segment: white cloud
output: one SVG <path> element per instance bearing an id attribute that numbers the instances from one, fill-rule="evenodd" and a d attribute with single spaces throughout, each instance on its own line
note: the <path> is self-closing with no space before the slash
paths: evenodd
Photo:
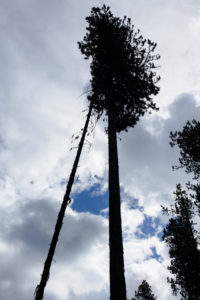
<path id="1" fill-rule="evenodd" d="M 189 28 L 193 34 L 198 35 L 200 32 L 200 10 L 198 14 L 198 15 L 194 17 L 192 17 L 190 22 L 189 24 Z"/>

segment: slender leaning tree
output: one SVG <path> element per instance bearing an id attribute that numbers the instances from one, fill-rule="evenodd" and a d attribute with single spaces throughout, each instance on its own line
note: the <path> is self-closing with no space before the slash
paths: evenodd
<path id="1" fill-rule="evenodd" d="M 35 300 L 42 300 L 43 298 L 45 288 L 50 275 L 50 270 L 55 251 L 62 226 L 65 213 L 67 206 L 71 201 L 70 198 L 71 191 L 75 177 L 82 150 L 84 144 L 85 138 L 87 132 L 90 119 L 92 113 L 93 105 L 93 101 L 90 102 L 90 103 L 88 112 L 85 123 L 84 128 L 83 127 L 81 138 L 78 147 L 76 155 L 72 168 L 69 178 L 64 197 L 59 211 L 52 238 L 50 245 L 44 265 L 43 271 L 41 275 L 41 279 L 35 290 Z"/>
<path id="2" fill-rule="evenodd" d="M 154 62 L 158 60 L 160 55 L 153 55 L 156 44 L 143 38 L 139 31 L 135 31 L 130 19 L 114 17 L 109 8 L 104 5 L 102 8 L 92 8 L 90 16 L 86 18 L 88 25 L 86 34 L 82 42 L 78 43 L 81 51 L 84 55 L 86 59 L 91 59 L 91 94 L 88 101 L 94 101 L 94 109 L 98 116 L 105 114 L 108 121 L 108 125 L 106 129 L 108 136 L 109 168 L 109 234 L 110 256 L 110 300 L 126 300 L 126 289 L 124 273 L 123 245 L 122 236 L 120 202 L 120 193 L 119 174 L 117 144 L 117 134 L 123 130 L 127 131 L 127 127 L 133 127 L 139 119 L 148 109 L 157 110 L 156 106 L 153 102 L 151 95 L 156 95 L 160 89 L 156 85 L 159 79 L 156 75 Z"/>

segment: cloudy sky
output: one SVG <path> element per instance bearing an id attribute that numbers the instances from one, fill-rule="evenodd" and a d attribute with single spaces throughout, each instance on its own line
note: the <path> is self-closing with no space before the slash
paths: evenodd
<path id="1" fill-rule="evenodd" d="M 2 299 L 7 300 L 13 299 L 20 300 L 33 299 L 34 290 L 39 281 L 57 215 L 76 150 L 69 151 L 71 147 L 76 147 L 77 143 L 72 141 L 71 136 L 80 131 L 84 123 L 87 105 L 86 96 L 82 95 L 86 88 L 90 78 L 88 61 L 84 60 L 76 44 L 84 37 L 86 24 L 85 19 L 93 6 L 102 6 L 103 1 L 35 0 L 0 0 L 0 31 L 1 35 L 0 54 L 0 199 L 0 293 Z M 134 291 L 143 279 L 147 280 L 160 300 L 175 299 L 166 280 L 169 261 L 167 248 L 161 239 L 163 227 L 168 220 L 161 214 L 160 205 L 169 205 L 173 200 L 173 193 L 177 182 L 184 182 L 188 179 L 182 171 L 171 172 L 171 167 L 178 160 L 178 151 L 169 147 L 169 132 L 180 129 L 188 119 L 199 118 L 200 110 L 200 66 L 199 62 L 200 42 L 200 2 L 196 0 L 132 0 L 116 1 L 112 0 L 104 3 L 110 6 L 114 14 L 121 17 L 127 15 L 144 36 L 158 43 L 157 51 L 161 56 L 159 73 L 162 78 L 160 85 L 161 90 L 155 101 L 160 108 L 159 112 L 144 117 L 135 128 L 126 133 L 121 133 L 119 144 L 120 173 L 127 291 L 129 299 L 134 295 Z M 107 180 L 108 163 L 107 154 L 107 137 L 104 131 L 105 124 L 100 120 L 85 147 L 78 171 L 79 176 L 73 189 L 72 202 L 71 206 L 67 211 L 44 299 L 51 300 L 98 300 L 109 299 L 108 246 L 108 226 L 107 211 L 108 203 Z"/>

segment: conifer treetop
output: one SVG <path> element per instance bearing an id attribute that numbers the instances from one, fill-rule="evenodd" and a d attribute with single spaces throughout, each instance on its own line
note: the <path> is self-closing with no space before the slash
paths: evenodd
<path id="1" fill-rule="evenodd" d="M 157 299 L 152 292 L 151 288 L 147 281 L 145 280 L 143 280 L 139 287 L 138 286 L 138 290 L 135 293 L 135 298 L 131 299 L 134 300 L 155 300 Z"/>
<path id="2" fill-rule="evenodd" d="M 86 34 L 81 42 L 78 42 L 79 47 L 86 60 L 91 58 L 91 92 L 88 97 L 88 100 L 94 99 L 94 108 L 97 114 L 101 116 L 103 112 L 108 113 L 109 107 L 116 112 L 117 119 L 116 126 L 117 131 L 125 130 L 129 127 L 133 127 L 144 113 L 149 109 L 156 110 L 158 109 L 150 96 L 159 93 L 159 89 L 156 85 L 160 78 L 156 74 L 155 69 L 158 67 L 154 64 L 161 56 L 152 54 L 156 47 L 156 43 L 144 39 L 139 30 L 135 31 L 134 27 L 131 23 L 131 19 L 126 16 L 122 19 L 113 16 L 109 7 L 104 6 L 101 8 L 93 7 L 90 15 L 86 19 L 88 25 Z"/>

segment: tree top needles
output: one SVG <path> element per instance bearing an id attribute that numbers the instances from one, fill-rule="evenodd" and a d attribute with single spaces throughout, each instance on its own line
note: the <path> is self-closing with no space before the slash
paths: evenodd
<path id="1" fill-rule="evenodd" d="M 110 108 L 113 110 L 116 116 L 116 130 L 119 132 L 135 125 L 141 116 L 149 109 L 158 110 L 151 97 L 159 92 L 159 88 L 156 85 L 160 78 L 156 75 L 155 69 L 158 67 L 154 64 L 161 56 L 153 54 L 156 47 L 156 43 L 152 42 L 148 39 L 144 39 L 139 30 L 135 31 L 134 27 L 131 23 L 131 19 L 126 17 L 122 19 L 113 16 L 109 7 L 104 6 L 101 8 L 93 7 L 90 15 L 86 19 L 88 25 L 86 34 L 81 42 L 78 42 L 79 47 L 86 60 L 91 58 L 91 91 L 88 97 L 89 102 L 94 98 L 94 108 L 98 116 L 101 116 L 104 111 L 107 115 Z"/>

